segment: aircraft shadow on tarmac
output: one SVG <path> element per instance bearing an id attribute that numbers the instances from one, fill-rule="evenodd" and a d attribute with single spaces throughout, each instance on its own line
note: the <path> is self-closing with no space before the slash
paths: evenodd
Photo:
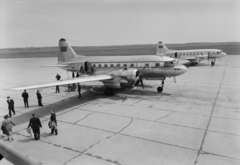
<path id="1" fill-rule="evenodd" d="M 98 93 L 94 92 L 89 88 L 91 87 L 86 87 L 83 89 L 89 89 L 85 91 L 87 92 L 83 92 L 81 98 L 78 98 L 78 94 L 74 95 L 74 96 L 46 105 L 42 107 L 36 108 L 25 113 L 23 109 L 20 111 L 24 113 L 17 116 L 14 116 L 11 118 L 13 122 L 17 125 L 25 123 L 27 128 L 30 118 L 31 118 L 33 113 L 35 113 L 38 117 L 43 118 L 42 121 L 50 120 L 49 119 L 51 112 L 49 111 L 53 110 L 57 113 L 58 112 L 64 111 L 64 110 L 73 108 L 80 105 L 96 100 L 100 98 L 106 98 L 114 100 L 120 100 L 123 102 L 127 100 L 129 98 L 133 98 L 138 99 L 143 97 L 141 96 L 169 96 L 172 94 L 164 93 L 157 93 L 154 89 L 154 91 L 144 89 L 136 88 L 136 89 L 125 92 L 125 91 L 121 92 L 121 90 L 114 91 L 114 95 L 110 96 L 106 96 L 102 93 Z M 31 106 L 30 107 L 30 108 L 35 107 L 37 106 L 35 105 Z M 53 97 L 55 96 L 51 96 L 49 97 Z M 26 110 L 30 110 L 28 109 L 26 108 Z M 102 86 L 101 89 L 103 89 Z"/>
<path id="2" fill-rule="evenodd" d="M 31 118 L 33 113 L 37 114 L 36 115 L 36 116 L 46 118 L 41 121 L 49 120 L 49 119 L 51 112 L 49 111 L 53 110 L 57 113 L 67 109 L 70 109 L 77 106 L 81 105 L 99 98 L 99 94 L 97 94 L 90 92 L 84 92 L 83 94 L 82 92 L 82 97 L 80 98 L 79 99 L 77 93 L 75 96 L 69 97 L 65 99 L 43 106 L 36 109 L 31 110 L 26 112 L 23 110 L 20 111 L 24 113 L 17 116 L 14 116 L 11 118 L 13 122 L 17 125 L 25 123 L 27 128 L 30 118 Z M 30 104 L 30 108 L 35 107 L 35 105 L 31 106 Z M 55 96 L 51 96 L 49 97 L 53 97 Z M 26 108 L 26 110 L 30 110 L 28 109 Z"/>

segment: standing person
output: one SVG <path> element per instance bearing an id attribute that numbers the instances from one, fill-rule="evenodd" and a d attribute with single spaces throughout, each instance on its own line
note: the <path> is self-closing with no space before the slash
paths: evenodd
<path id="1" fill-rule="evenodd" d="M 38 103 L 39 106 L 43 106 L 42 103 L 42 97 L 40 92 L 39 91 L 38 89 L 36 95 L 37 95 Z"/>
<path id="2" fill-rule="evenodd" d="M 7 100 L 9 112 L 9 116 L 11 119 L 12 115 L 11 113 L 12 111 L 15 116 L 14 103 L 13 99 L 10 99 L 9 95 L 7 98 L 9 100 Z"/>
<path id="3" fill-rule="evenodd" d="M 58 73 L 56 76 L 57 81 L 58 80 L 62 79 L 61 78 L 61 77 Z"/>
<path id="4" fill-rule="evenodd" d="M 78 89 L 79 99 L 81 96 L 81 87 L 79 83 L 78 84 Z"/>
<path id="5" fill-rule="evenodd" d="M 27 92 L 26 91 L 25 89 L 23 93 L 22 94 L 22 95 L 24 102 L 25 107 L 29 108 L 28 100 L 29 96 Z"/>
<path id="6" fill-rule="evenodd" d="M 13 141 L 13 139 L 12 135 L 11 137 L 12 133 L 12 126 L 15 126 L 15 124 L 10 120 L 8 115 L 5 115 L 4 118 L 5 119 L 2 123 L 2 125 L 4 129 L 5 134 L 8 136 L 8 137 L 9 142 L 11 138 Z"/>
<path id="7" fill-rule="evenodd" d="M 51 125 L 50 123 L 51 127 L 51 133 L 52 135 L 55 131 L 56 136 L 58 133 L 57 126 L 56 113 L 55 115 L 54 110 L 51 110 L 51 114 L 50 119 Z"/>
<path id="8" fill-rule="evenodd" d="M 56 93 L 60 93 L 59 87 L 60 86 L 56 85 Z M 56 76 L 57 81 L 58 81 L 62 78 L 61 77 L 58 73 Z"/>
<path id="9" fill-rule="evenodd" d="M 40 119 L 36 117 L 35 112 L 34 114 L 33 112 L 32 117 L 29 122 L 28 128 L 31 126 L 32 129 L 34 134 L 35 140 L 39 140 L 40 138 L 40 127 L 42 127 Z"/>
<path id="10" fill-rule="evenodd" d="M 211 65 L 213 68 L 214 63 L 215 62 L 211 61 Z"/>

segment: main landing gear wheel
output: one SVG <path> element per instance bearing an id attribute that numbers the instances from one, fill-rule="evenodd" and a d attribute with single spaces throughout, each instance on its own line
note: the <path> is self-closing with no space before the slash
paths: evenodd
<path id="1" fill-rule="evenodd" d="M 159 86 L 157 89 L 157 90 L 160 94 L 163 90 L 163 87 Z"/>
<path id="2" fill-rule="evenodd" d="M 104 93 L 106 96 L 113 95 L 113 91 L 112 88 L 106 88 L 104 92 Z"/>

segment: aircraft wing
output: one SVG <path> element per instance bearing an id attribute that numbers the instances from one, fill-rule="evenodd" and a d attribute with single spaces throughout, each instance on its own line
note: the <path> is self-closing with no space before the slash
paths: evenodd
<path id="1" fill-rule="evenodd" d="M 40 85 L 36 85 L 21 87 L 9 89 L 12 90 L 18 90 L 31 89 L 42 88 L 54 86 L 59 85 L 63 85 L 77 83 L 89 82 L 94 81 L 109 80 L 113 78 L 111 75 L 93 75 L 95 76 L 90 76 L 74 78 L 73 79 L 61 80 L 50 83 Z"/>

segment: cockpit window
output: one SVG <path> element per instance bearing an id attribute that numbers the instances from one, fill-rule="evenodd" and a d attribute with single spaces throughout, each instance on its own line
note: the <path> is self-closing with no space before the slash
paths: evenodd
<path id="1" fill-rule="evenodd" d="M 174 64 L 172 61 L 170 62 L 164 62 L 164 67 L 172 67 Z"/>

